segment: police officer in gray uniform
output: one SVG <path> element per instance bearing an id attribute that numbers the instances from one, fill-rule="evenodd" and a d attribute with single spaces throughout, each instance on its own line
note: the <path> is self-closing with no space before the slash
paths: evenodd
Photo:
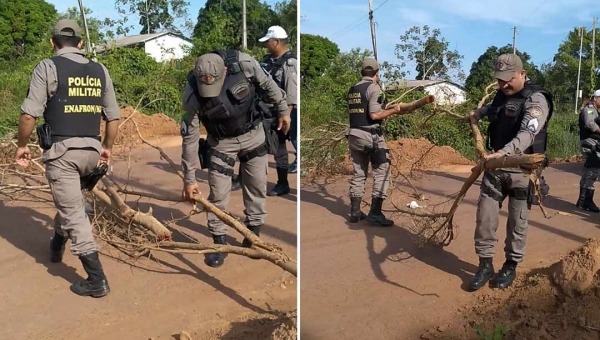
<path id="1" fill-rule="evenodd" d="M 597 179 L 600 172 L 600 129 L 599 125 L 600 121 L 598 110 L 600 106 L 600 90 L 596 90 L 593 94 L 589 103 L 583 107 L 580 113 L 579 118 L 580 141 L 581 151 L 585 161 L 585 169 L 580 181 L 580 187 L 579 198 L 576 204 L 577 207 L 586 210 L 596 213 L 600 212 L 600 210 L 595 204 L 593 200 L 595 190 L 594 184 Z"/>
<path id="2" fill-rule="evenodd" d="M 550 94 L 539 86 L 532 84 L 527 77 L 520 58 L 513 54 L 503 54 L 497 60 L 495 67 L 495 77 L 498 81 L 499 88 L 491 104 L 471 112 L 467 118 L 476 124 L 482 117 L 487 117 L 489 121 L 487 147 L 492 153 L 484 158 L 490 159 L 517 154 L 544 154 L 547 146 L 547 127 L 553 111 L 553 103 Z M 484 172 L 478 206 L 474 239 L 476 253 L 480 259 L 479 268 L 470 282 L 470 288 L 475 291 L 485 285 L 494 275 L 492 260 L 497 239 L 496 232 L 499 222 L 498 217 L 503 202 L 508 195 L 508 210 L 507 235 L 504 248 L 506 260 L 492 284 L 498 288 L 506 288 L 511 285 L 516 275 L 516 265 L 522 261 L 525 251 L 529 212 L 531 208 L 532 186 L 528 176 L 519 169 L 503 168 Z"/>
<path id="3" fill-rule="evenodd" d="M 347 95 L 350 125 L 347 134 L 351 159 L 353 164 L 354 172 L 351 182 L 350 191 L 351 208 L 349 222 L 355 223 L 366 218 L 369 223 L 381 226 L 393 226 L 393 221 L 386 218 L 381 211 L 383 202 L 387 197 L 387 192 L 389 185 L 390 166 L 388 156 L 389 150 L 385 142 L 381 125 L 383 119 L 401 112 L 399 106 L 392 108 L 386 108 L 383 93 L 377 83 L 379 79 L 379 64 L 375 59 L 367 58 L 362 62 L 362 80 L 350 88 Z M 372 202 L 369 214 L 365 215 L 359 208 L 364 194 L 369 163 L 372 165 L 373 181 Z"/>
<path id="4" fill-rule="evenodd" d="M 22 104 L 16 158 L 18 164 L 25 166 L 29 165 L 30 155 L 27 143 L 34 128 L 36 119 L 43 117 L 45 123 L 38 128 L 38 137 L 44 151 L 42 157 L 57 213 L 54 219 L 55 233 L 50 243 L 50 262 L 61 262 L 67 240 L 71 239 L 70 252 L 81 260 L 84 269 L 89 276 L 86 280 L 73 283 L 71 290 L 78 295 L 100 297 L 109 293 L 110 289 L 98 255 L 98 249 L 92 234 L 92 227 L 84 209 L 84 198 L 82 194 L 83 179 L 104 163 L 108 165 L 111 157 L 111 151 L 118 129 L 120 113 L 111 79 L 107 70 L 103 65 L 86 59 L 80 50 L 82 43 L 80 26 L 73 20 L 60 20 L 53 29 L 51 43 L 56 53 L 52 58 L 42 60 L 33 71 L 27 97 Z M 101 144 L 100 130 L 101 116 L 107 123 L 104 139 Z"/>
<path id="5" fill-rule="evenodd" d="M 264 37 L 260 38 L 259 42 L 264 42 L 269 53 L 265 56 L 261 62 L 261 66 L 269 73 L 281 89 L 285 91 L 288 108 L 291 116 L 295 114 L 296 107 L 298 103 L 297 98 L 297 59 L 293 52 L 289 50 L 288 43 L 288 36 L 285 30 L 279 26 L 271 26 Z M 286 141 L 289 139 L 289 134 L 277 133 L 278 143 L 277 149 L 274 155 L 278 179 L 276 186 L 267 194 L 270 196 L 281 196 L 289 193 L 290 189 L 288 179 L 288 153 Z M 290 129 L 296 129 L 296 126 L 291 126 Z M 275 111 L 278 108 L 272 107 Z"/>
<path id="6" fill-rule="evenodd" d="M 188 79 L 183 98 L 183 107 L 187 113 L 182 122 L 183 149 L 182 154 L 182 165 L 185 176 L 184 183 L 184 197 L 193 202 L 192 195 L 200 193 L 195 176 L 196 163 L 200 156 L 201 167 L 208 169 L 210 192 L 208 200 L 223 211 L 227 209 L 231 187 L 231 179 L 236 156 L 241 162 L 242 187 L 247 227 L 258 237 L 266 215 L 265 209 L 268 157 L 265 142 L 265 132 L 262 122 L 263 113 L 258 108 L 257 88 L 264 90 L 269 101 L 278 108 L 279 120 L 278 129 L 285 133 L 289 130 L 290 119 L 284 93 L 278 88 L 276 83 L 263 71 L 257 61 L 247 54 L 233 50 L 206 53 L 197 59 L 194 70 L 188 74 Z M 226 245 L 227 226 L 212 213 L 208 213 L 208 226 L 215 244 Z M 220 267 L 224 262 L 226 254 L 214 253 L 207 256 L 206 263 L 212 267 Z M 205 126 L 208 136 L 207 141 L 199 138 L 199 122 Z M 250 241 L 244 238 L 243 247 L 251 247 Z"/>

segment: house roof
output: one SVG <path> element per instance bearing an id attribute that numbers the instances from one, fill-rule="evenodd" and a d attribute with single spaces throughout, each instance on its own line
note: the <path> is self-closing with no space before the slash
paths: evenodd
<path id="1" fill-rule="evenodd" d="M 162 32 L 160 33 L 143 34 L 141 35 L 127 36 L 110 41 L 105 44 L 97 45 L 96 48 L 96 53 L 102 53 L 107 49 L 138 45 L 149 41 L 166 35 L 170 35 L 175 36 L 191 43 L 191 40 L 179 34 L 171 32 Z"/>
<path id="2" fill-rule="evenodd" d="M 442 83 L 447 83 L 451 85 L 455 86 L 463 90 L 467 90 L 463 86 L 446 80 L 399 80 L 394 82 L 386 84 L 386 90 L 393 90 L 402 88 L 406 88 L 425 87 L 434 85 Z"/>

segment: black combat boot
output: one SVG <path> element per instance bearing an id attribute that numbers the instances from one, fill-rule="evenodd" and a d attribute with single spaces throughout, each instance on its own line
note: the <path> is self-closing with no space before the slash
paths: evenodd
<path id="1" fill-rule="evenodd" d="M 576 204 L 576 207 L 583 209 L 585 209 L 586 193 L 586 189 L 581 187 L 580 186 L 579 196 L 578 200 Z"/>
<path id="2" fill-rule="evenodd" d="M 211 267 L 219 267 L 223 265 L 224 261 L 228 254 L 224 253 L 209 253 L 205 261 L 206 264 Z M 226 245 L 227 243 L 227 235 L 213 235 L 213 240 L 214 244 Z"/>
<path id="3" fill-rule="evenodd" d="M 383 199 L 378 197 L 373 197 L 372 199 L 371 208 L 368 215 L 366 219 L 369 223 L 387 227 L 393 225 L 394 223 L 393 221 L 386 218 L 381 211 L 382 206 L 383 202 Z"/>
<path id="4" fill-rule="evenodd" d="M 82 296 L 91 296 L 96 298 L 106 296 L 110 291 L 109 286 L 101 264 L 99 258 L 98 251 L 79 257 L 82 263 L 84 269 L 89 276 L 86 280 L 73 283 L 71 290 L 76 294 Z"/>
<path id="5" fill-rule="evenodd" d="M 355 223 L 361 220 L 364 220 L 367 216 L 361 211 L 360 206 L 360 205 L 362 201 L 362 197 L 350 197 L 351 203 L 351 210 L 349 220 L 350 223 Z"/>
<path id="6" fill-rule="evenodd" d="M 517 262 L 511 260 L 507 260 L 503 265 L 496 277 L 495 287 L 497 288 L 504 289 L 508 288 L 513 282 L 516 276 L 516 272 Z"/>
<path id="7" fill-rule="evenodd" d="M 266 195 L 271 196 L 281 196 L 289 193 L 290 189 L 287 177 L 288 177 L 288 170 L 286 169 L 280 168 L 276 168 L 277 170 L 278 180 L 276 186 Z"/>
<path id="8" fill-rule="evenodd" d="M 593 189 L 586 189 L 585 197 L 584 208 L 585 209 L 591 212 L 597 213 L 600 212 L 600 208 L 598 208 L 595 204 L 593 200 L 595 190 Z"/>
<path id="9" fill-rule="evenodd" d="M 480 258 L 479 262 L 479 266 L 477 271 L 470 281 L 469 286 L 472 291 L 476 291 L 482 287 L 492 278 L 494 274 L 494 270 L 492 260 L 492 258 Z"/>
<path id="10" fill-rule="evenodd" d="M 248 226 L 247 228 L 258 237 L 260 234 L 261 226 Z M 250 248 L 252 245 L 251 241 L 246 238 L 245 237 L 242 243 L 242 247 Z M 250 258 L 255 259 L 259 259 L 259 258 L 251 256 L 249 256 Z"/>
<path id="11" fill-rule="evenodd" d="M 261 227 L 262 226 L 247 226 L 248 229 L 258 237 L 260 233 Z M 246 238 L 245 237 L 242 243 L 242 247 L 250 248 L 252 244 L 251 241 Z"/>
<path id="12" fill-rule="evenodd" d="M 68 239 L 68 236 L 62 236 L 56 232 L 50 242 L 50 260 L 54 263 L 58 263 L 62 262 L 63 255 L 65 250 L 65 245 Z"/>

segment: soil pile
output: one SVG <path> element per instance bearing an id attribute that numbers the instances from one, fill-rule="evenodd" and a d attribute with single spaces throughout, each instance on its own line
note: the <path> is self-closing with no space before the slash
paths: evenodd
<path id="1" fill-rule="evenodd" d="M 293 311 L 286 313 L 282 313 L 278 315 L 262 315 L 258 318 L 245 318 L 232 322 L 227 328 L 217 331 L 213 331 L 207 336 L 202 338 L 209 340 L 259 339 L 272 340 L 297 340 L 297 312 Z"/>
<path id="2" fill-rule="evenodd" d="M 119 124 L 122 124 L 115 141 L 115 146 L 137 145 L 141 144 L 141 140 L 138 135 L 133 119 L 134 119 L 141 133 L 144 138 L 150 138 L 164 136 L 176 136 L 180 134 L 180 124 L 165 114 L 159 113 L 147 115 L 135 110 L 130 106 L 121 110 L 121 120 Z M 101 135 L 104 136 L 105 124 L 101 125 Z M 133 114 L 135 115 L 131 119 L 127 119 Z"/>
<path id="3" fill-rule="evenodd" d="M 505 333 L 505 337 L 496 337 L 500 339 L 576 339 L 583 340 L 599 338 L 600 324 L 600 283 L 597 273 L 600 266 L 600 241 L 591 238 L 580 248 L 570 253 L 557 263 L 547 268 L 538 269 L 526 274 L 519 273 L 512 287 L 503 291 L 486 287 L 476 294 L 476 302 L 471 305 L 462 306 L 456 311 L 463 317 L 452 325 L 442 325 L 427 331 L 421 335 L 421 339 L 482 339 L 483 334 L 487 335 Z"/>

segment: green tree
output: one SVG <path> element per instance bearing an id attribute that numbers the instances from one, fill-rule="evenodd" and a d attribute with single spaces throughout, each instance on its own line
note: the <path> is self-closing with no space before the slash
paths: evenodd
<path id="1" fill-rule="evenodd" d="M 297 0 L 284 0 L 283 2 L 279 2 L 275 4 L 275 11 L 277 19 L 276 24 L 284 28 L 288 34 L 289 40 L 291 46 L 296 46 L 297 32 Z"/>
<path id="2" fill-rule="evenodd" d="M 177 33 L 181 33 L 185 30 L 191 29 L 191 23 L 189 20 L 189 15 L 187 9 L 190 4 L 184 0 L 116 0 L 116 5 L 119 13 L 126 17 L 129 14 L 136 14 L 140 16 L 139 23 L 142 28 L 140 34 L 154 33 L 168 31 Z"/>
<path id="3" fill-rule="evenodd" d="M 470 97 L 474 102 L 478 102 L 483 97 L 486 86 L 495 81 L 494 74 L 494 66 L 497 59 L 501 54 L 514 52 L 511 45 L 507 45 L 502 47 L 490 46 L 486 50 L 472 65 L 468 77 L 466 78 L 465 85 Z M 516 53 L 521 59 L 527 74 L 535 83 L 544 86 L 542 74 L 534 64 L 530 61 L 531 57 L 527 53 L 517 50 Z"/>
<path id="4" fill-rule="evenodd" d="M 319 77 L 325 73 L 327 69 L 331 66 L 335 57 L 337 57 L 340 53 L 339 47 L 328 39 L 317 35 L 307 34 L 300 34 L 301 44 L 300 43 L 301 55 L 302 61 L 300 65 L 300 73 L 304 81 L 305 81 Z"/>
<path id="5" fill-rule="evenodd" d="M 217 32 L 222 38 L 221 48 L 237 49 L 241 49 L 242 45 L 242 1 L 238 0 L 207 0 L 205 6 L 199 10 L 197 23 L 194 29 L 193 37 L 197 40 L 201 41 L 207 39 L 204 37 L 215 37 L 216 21 L 219 21 L 218 28 L 225 30 L 221 33 Z M 247 43 L 249 50 L 263 45 L 257 41 L 266 33 L 268 28 L 278 21 L 276 12 L 268 4 L 259 2 L 261 0 L 246 0 L 246 7 L 247 37 Z"/>
<path id="6" fill-rule="evenodd" d="M 569 32 L 566 38 L 561 44 L 551 63 L 542 65 L 543 75 L 545 79 L 548 90 L 552 92 L 555 98 L 556 103 L 568 107 L 571 111 L 575 102 L 575 97 L 577 86 L 577 78 L 579 67 L 579 49 L 581 41 L 581 37 L 579 33 L 579 28 L 575 28 Z M 591 71 L 591 51 L 592 31 L 584 33 L 581 60 L 580 89 L 584 98 L 588 97 L 593 92 L 592 81 L 592 76 L 596 84 L 598 84 L 598 73 L 597 69 Z M 599 56 L 600 47 L 597 43 L 595 54 Z"/>
<path id="7" fill-rule="evenodd" d="M 212 10 L 205 13 L 203 17 L 203 25 L 213 28 L 207 31 L 199 38 L 194 37 L 194 46 L 192 54 L 197 56 L 214 50 L 233 48 L 239 44 L 239 39 L 235 35 L 234 25 L 230 22 L 231 17 L 227 15 L 222 8 L 217 7 Z"/>
<path id="8" fill-rule="evenodd" d="M 5 59 L 11 59 L 23 54 L 45 39 L 49 39 L 51 26 L 56 22 L 57 12 L 54 6 L 42 0 L 0 0 L 0 58 Z"/>
<path id="9" fill-rule="evenodd" d="M 463 57 L 455 50 L 449 50 L 449 42 L 444 39 L 441 35 L 441 29 L 435 29 L 431 30 L 427 24 L 422 27 L 414 26 L 407 30 L 405 34 L 400 37 L 401 43 L 396 45 L 395 52 L 397 57 L 400 61 L 400 67 L 405 68 L 408 62 L 415 62 L 417 74 L 416 79 L 436 79 L 453 80 L 457 82 L 462 82 L 465 76 L 461 69 L 461 65 Z"/>

